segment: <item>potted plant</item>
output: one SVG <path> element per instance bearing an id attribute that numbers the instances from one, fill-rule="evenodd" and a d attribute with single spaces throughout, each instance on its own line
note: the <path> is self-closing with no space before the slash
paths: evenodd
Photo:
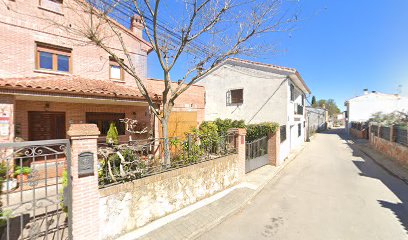
<path id="1" fill-rule="evenodd" d="M 33 170 L 29 167 L 24 166 L 24 167 L 17 166 L 15 169 L 14 175 L 16 176 L 18 182 L 27 182 L 28 180 L 28 176 L 32 171 Z"/>

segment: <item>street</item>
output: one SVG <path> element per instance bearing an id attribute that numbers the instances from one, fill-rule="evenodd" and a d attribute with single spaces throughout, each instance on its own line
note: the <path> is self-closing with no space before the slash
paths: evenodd
<path id="1" fill-rule="evenodd" d="M 337 239 L 354 240 L 371 239 L 397 240 L 408 239 L 408 185 L 391 175 L 370 159 L 353 150 L 342 137 L 344 137 L 344 129 L 336 129 L 323 133 L 317 134 L 298 157 L 288 165 L 281 176 L 269 183 L 244 210 L 234 215 L 213 229 L 198 238 L 202 240 L 225 239 L 273 239 L 292 240 L 322 239 L 326 240 Z"/>

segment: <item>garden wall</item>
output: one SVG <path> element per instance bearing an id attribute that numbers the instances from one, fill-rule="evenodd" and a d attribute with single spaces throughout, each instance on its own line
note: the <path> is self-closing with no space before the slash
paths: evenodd
<path id="1" fill-rule="evenodd" d="M 111 239 L 131 231 L 159 218 L 178 210 L 225 189 L 237 183 L 240 177 L 240 158 L 238 154 L 234 154 L 170 171 L 129 182 L 105 188 L 99 190 L 100 194 L 100 201 L 99 211 L 101 228 L 100 235 L 100 239 Z"/>
<path id="2" fill-rule="evenodd" d="M 368 133 L 367 129 L 363 130 L 359 130 L 354 128 L 350 128 L 350 133 L 353 138 L 363 139 L 367 139 L 367 135 Z"/>
<path id="3" fill-rule="evenodd" d="M 375 134 L 371 134 L 370 139 L 370 143 L 374 148 L 390 157 L 391 157 L 407 168 L 408 168 L 408 147 L 402 145 L 397 143 L 386 140 L 376 136 L 373 135 Z"/>

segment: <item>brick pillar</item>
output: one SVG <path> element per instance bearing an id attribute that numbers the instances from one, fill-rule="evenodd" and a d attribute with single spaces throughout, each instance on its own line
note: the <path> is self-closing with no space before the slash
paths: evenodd
<path id="1" fill-rule="evenodd" d="M 14 123 L 15 101 L 14 96 L 10 95 L 0 95 L 0 142 L 13 142 L 14 140 L 15 134 Z"/>
<path id="2" fill-rule="evenodd" d="M 279 159 L 280 153 L 280 129 L 278 128 L 276 132 L 272 134 L 268 134 L 268 158 L 269 164 L 274 166 L 278 166 L 281 164 Z"/>
<path id="3" fill-rule="evenodd" d="M 236 146 L 238 155 L 238 166 L 239 176 L 240 178 L 244 176 L 245 174 L 245 170 L 246 150 L 246 129 L 242 128 L 235 128 L 227 130 L 230 133 L 234 133 Z"/>
<path id="4" fill-rule="evenodd" d="M 69 213 L 72 218 L 72 237 L 74 240 L 91 239 L 99 239 L 99 197 L 98 182 L 97 159 L 97 139 L 100 133 L 96 125 L 94 124 L 72 124 L 67 133 L 71 140 L 71 165 L 70 172 L 71 176 L 72 198 L 70 211 Z M 89 161 L 93 157 L 93 163 Z M 91 163 L 90 165 L 86 163 Z"/>

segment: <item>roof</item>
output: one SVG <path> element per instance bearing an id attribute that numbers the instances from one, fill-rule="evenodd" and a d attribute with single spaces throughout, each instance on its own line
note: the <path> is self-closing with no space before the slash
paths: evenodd
<path id="1" fill-rule="evenodd" d="M 231 58 L 226 60 L 229 61 L 227 60 L 239 62 L 250 64 L 251 64 L 268 67 L 268 68 L 272 68 L 277 70 L 288 71 L 292 73 L 296 73 L 298 71 L 294 68 L 292 68 L 281 66 L 276 65 L 272 64 L 268 64 L 259 62 L 252 61 L 236 58 Z"/>
<path id="2" fill-rule="evenodd" d="M 144 100 L 145 99 L 140 92 L 137 87 L 112 83 L 112 81 L 104 80 L 87 79 L 77 76 L 43 76 L 39 77 L 15 78 L 0 78 L 0 90 L 23 92 L 33 92 L 37 93 L 39 92 L 51 94 L 74 95 L 78 96 L 99 97 L 113 99 Z M 157 98 L 161 97 L 153 93 L 151 96 L 156 96 Z"/>
<path id="3" fill-rule="evenodd" d="M 214 66 L 214 70 L 219 67 L 225 64 L 230 63 L 238 63 L 250 65 L 253 65 L 266 68 L 267 69 L 287 76 L 291 78 L 295 83 L 300 88 L 307 93 L 311 94 L 311 91 L 303 79 L 298 71 L 294 68 L 285 67 L 276 65 L 258 62 L 252 61 L 236 58 L 229 58 L 219 63 L 215 68 Z"/>
<path id="4" fill-rule="evenodd" d="M 345 102 L 346 104 L 350 101 L 361 100 L 373 97 L 387 99 L 395 99 L 397 100 L 403 98 L 407 98 L 397 94 L 389 94 L 377 92 L 369 92 L 369 93 L 358 96 L 355 97 L 350 99 Z"/>

